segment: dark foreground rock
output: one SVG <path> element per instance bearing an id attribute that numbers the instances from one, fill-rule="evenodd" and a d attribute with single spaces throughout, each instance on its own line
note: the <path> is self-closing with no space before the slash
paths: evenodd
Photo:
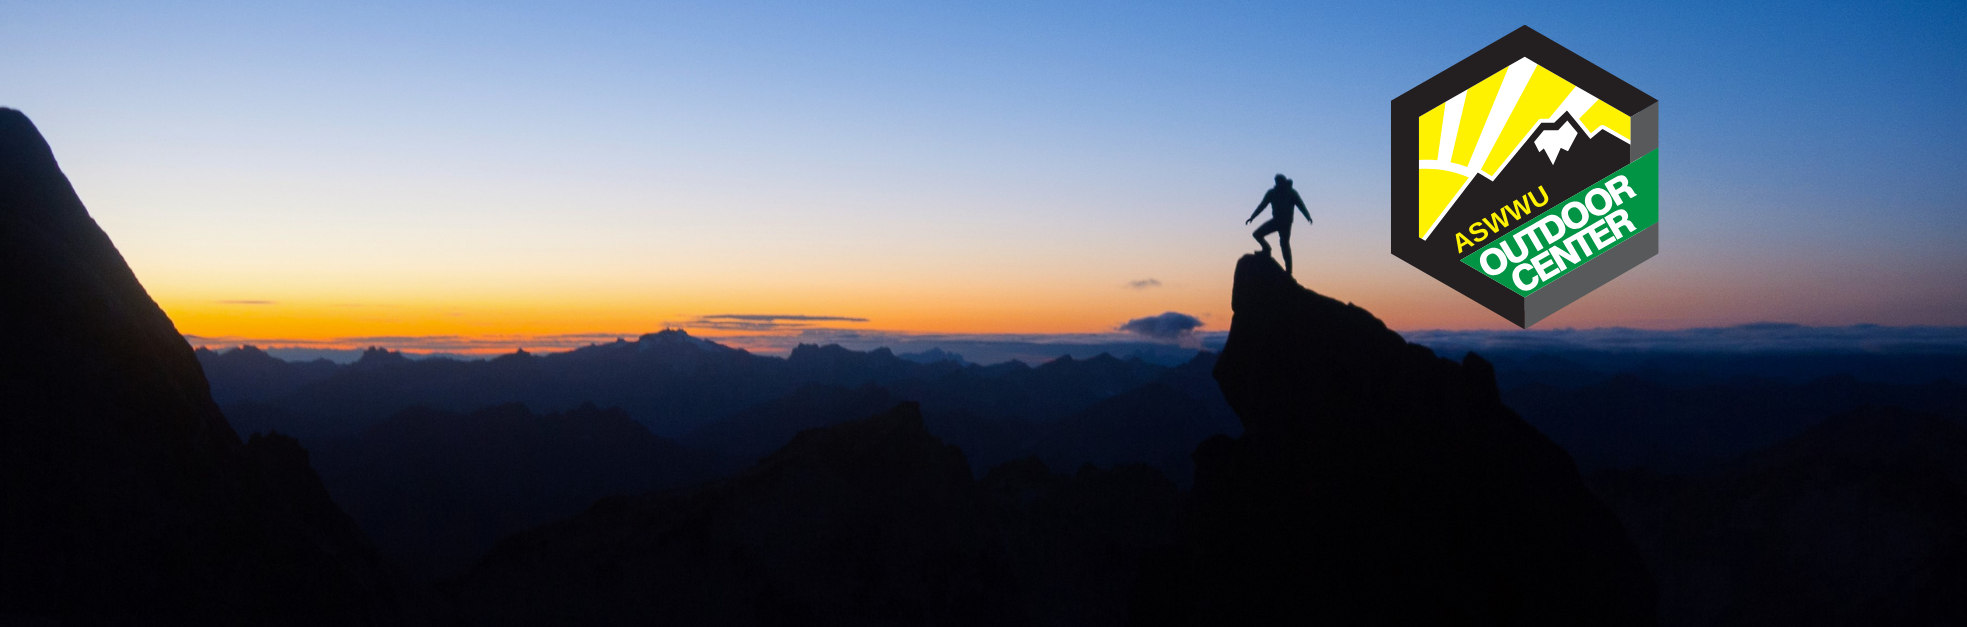
<path id="1" fill-rule="evenodd" d="M 501 542 L 480 564 L 451 586 L 464 622 L 475 625 L 583 624 L 588 625 L 697 624 L 760 625 L 1004 625 L 1024 622 L 1011 561 L 963 453 L 927 434 L 916 404 L 905 403 L 882 415 L 799 433 L 792 442 L 738 476 L 690 489 L 602 500 L 580 516 L 520 534 Z"/>
<path id="2" fill-rule="evenodd" d="M 308 465 L 307 454 L 291 439 L 271 435 L 243 444 L 213 403 L 196 356 L 86 211 L 36 128 L 19 111 L 0 109 L 0 316 L 11 342 L 0 358 L 0 517 L 0 623 L 45 621 L 78 624 L 330 625 L 390 624 L 402 619 L 402 609 L 367 542 L 330 499 Z"/>
<path id="3" fill-rule="evenodd" d="M 720 475 L 724 465 L 708 455 L 651 433 L 619 409 L 583 405 L 565 413 L 536 414 L 521 404 L 506 404 L 466 414 L 418 408 L 403 412 L 353 439 L 318 443 L 315 463 L 329 491 L 384 552 L 413 582 L 424 583 L 455 576 L 507 535 L 582 512 L 599 498 L 693 485 Z"/>
<path id="4" fill-rule="evenodd" d="M 1011 554 L 1030 625 L 1090 627 L 1125 625 L 1134 588 L 1144 564 L 1167 549 L 1176 538 L 1181 496 L 1172 479 L 1144 464 L 1129 464 L 1102 470 L 1086 464 L 1073 474 L 1053 474 L 1039 458 L 1033 457 L 996 467 L 980 481 L 992 504 Z"/>
<path id="5" fill-rule="evenodd" d="M 1182 549 L 1172 552 L 1143 579 L 1134 616 L 1136 624 L 1543 625 L 1646 625 L 1656 623 L 1655 589 L 1634 547 L 1609 509 L 1588 491 L 1570 457 L 1501 404 L 1489 364 L 1471 353 L 1459 364 L 1407 343 L 1364 310 L 1303 289 L 1268 258 L 1247 255 L 1237 264 L 1232 331 L 1216 368 L 1216 379 L 1246 428 L 1241 438 L 1215 437 L 1195 450 L 1196 475 Z"/>
<path id="6" fill-rule="evenodd" d="M 1694 477 L 1661 476 L 1644 471 L 1608 471 L 1593 475 L 1594 483 L 1626 520 L 1660 582 L 1662 623 L 1689 626 L 1746 625 L 1844 626 L 1967 625 L 1967 427 L 1938 415 L 1874 406 L 1836 416 L 1785 442 L 1735 461 L 1713 474 Z"/>

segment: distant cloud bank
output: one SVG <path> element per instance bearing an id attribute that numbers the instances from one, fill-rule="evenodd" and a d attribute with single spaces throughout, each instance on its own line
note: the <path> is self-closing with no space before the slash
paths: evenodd
<path id="1" fill-rule="evenodd" d="M 1166 341 L 1179 341 L 1191 337 L 1195 331 L 1203 325 L 1202 321 L 1194 316 L 1170 311 L 1158 315 L 1132 319 L 1120 325 L 1117 330 L 1149 338 Z"/>
<path id="2" fill-rule="evenodd" d="M 841 322 L 858 323 L 869 322 L 866 318 L 835 316 L 792 314 L 716 314 L 697 317 L 689 321 L 665 323 L 675 326 L 690 328 L 753 331 L 764 331 L 813 328 L 824 322 Z"/>
<path id="3" fill-rule="evenodd" d="M 1130 281 L 1124 287 L 1135 290 L 1143 290 L 1152 288 L 1161 287 L 1162 283 L 1156 279 L 1152 278 L 1148 278 L 1140 280 Z"/>

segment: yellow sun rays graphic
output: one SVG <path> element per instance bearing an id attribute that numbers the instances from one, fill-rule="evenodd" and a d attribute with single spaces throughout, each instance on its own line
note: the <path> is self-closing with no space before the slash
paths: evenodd
<path id="1" fill-rule="evenodd" d="M 1425 241 L 1476 175 L 1494 180 L 1539 124 L 1552 121 L 1569 112 L 1591 136 L 1607 131 L 1630 143 L 1630 117 L 1525 57 L 1419 117 L 1419 202 L 1419 237 Z"/>

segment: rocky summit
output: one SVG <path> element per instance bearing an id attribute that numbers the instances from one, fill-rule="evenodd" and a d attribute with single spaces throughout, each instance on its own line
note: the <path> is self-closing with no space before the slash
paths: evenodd
<path id="1" fill-rule="evenodd" d="M 1266 256 L 1243 257 L 1236 267 L 1231 331 L 1214 374 L 1246 430 L 1240 437 L 1216 436 L 1195 450 L 1196 476 L 1181 546 L 1143 576 L 1133 622 L 1146 625 L 1326 624 L 1365 625 L 1646 625 L 1656 623 L 1655 590 L 1637 552 L 1610 509 L 1589 492 L 1571 458 L 1501 402 L 1490 365 L 1472 352 L 1457 363 L 1404 340 L 1367 311 L 1305 289 Z"/>

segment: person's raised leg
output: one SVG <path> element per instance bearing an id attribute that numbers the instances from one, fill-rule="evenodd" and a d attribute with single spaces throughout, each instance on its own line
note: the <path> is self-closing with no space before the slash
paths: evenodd
<path id="1" fill-rule="evenodd" d="M 1268 221 L 1262 225 L 1253 233 L 1253 237 L 1258 241 L 1261 247 L 1260 252 L 1267 256 L 1271 254 L 1272 250 L 1270 245 L 1265 238 L 1267 234 L 1278 231 L 1277 227 L 1274 221 Z"/>

